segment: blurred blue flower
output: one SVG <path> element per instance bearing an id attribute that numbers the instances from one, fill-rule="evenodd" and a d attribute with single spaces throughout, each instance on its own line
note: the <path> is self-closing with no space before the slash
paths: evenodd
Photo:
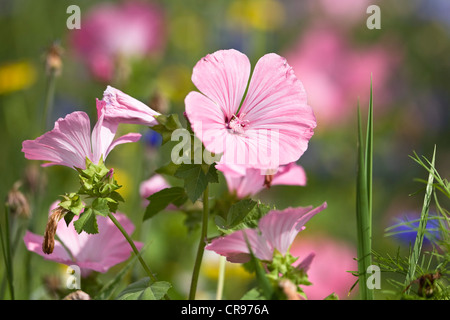
<path id="1" fill-rule="evenodd" d="M 162 138 L 161 134 L 153 130 L 149 129 L 149 130 L 145 132 L 143 136 L 143 140 L 146 146 L 154 148 L 158 148 L 162 143 Z"/>
<path id="2" fill-rule="evenodd" d="M 396 220 L 396 221 L 390 228 L 390 233 L 394 238 L 403 243 L 407 245 L 413 245 L 415 241 L 420 221 L 420 215 L 415 212 L 413 213 L 409 213 L 405 215 L 401 218 Z M 435 214 L 430 212 L 428 218 L 425 235 L 424 236 L 423 245 L 426 246 L 430 245 L 440 239 L 440 226 L 438 218 L 440 218 Z"/>

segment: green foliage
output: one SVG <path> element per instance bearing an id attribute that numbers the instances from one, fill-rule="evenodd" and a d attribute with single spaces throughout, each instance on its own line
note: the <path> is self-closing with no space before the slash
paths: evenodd
<path id="1" fill-rule="evenodd" d="M 271 210 L 269 206 L 262 204 L 259 200 L 258 202 L 251 199 L 244 199 L 232 204 L 225 216 L 215 215 L 215 221 L 217 226 L 219 230 L 225 234 L 229 234 L 235 231 L 248 228 L 257 228 L 259 220 Z"/>
<path id="2" fill-rule="evenodd" d="M 178 129 L 182 128 L 182 126 L 180 122 L 177 114 L 172 114 L 167 116 L 165 115 L 161 115 L 155 116 L 155 118 L 158 122 L 159 124 L 152 127 L 152 131 L 153 130 L 161 134 L 162 138 L 162 142 L 163 144 L 171 140 L 172 134 L 176 129 Z"/>
<path id="3" fill-rule="evenodd" d="M 218 178 L 217 171 L 215 165 L 195 164 L 181 164 L 174 174 L 174 176 L 183 180 L 186 193 L 189 199 L 194 202 L 201 196 L 203 192 L 206 188 L 209 183 L 218 183 Z"/>
<path id="4" fill-rule="evenodd" d="M 161 281 L 153 282 L 150 278 L 146 277 L 131 284 L 120 293 L 117 298 L 119 300 L 160 300 L 164 298 L 168 291 L 171 287 L 171 284 L 165 281 Z"/>
<path id="5" fill-rule="evenodd" d="M 147 198 L 150 202 L 146 209 L 144 216 L 144 220 L 151 218 L 159 212 L 163 210 L 170 204 L 172 204 L 178 207 L 182 205 L 186 202 L 188 198 L 185 189 L 180 187 L 170 187 L 172 188 L 167 188 L 153 194 Z"/>

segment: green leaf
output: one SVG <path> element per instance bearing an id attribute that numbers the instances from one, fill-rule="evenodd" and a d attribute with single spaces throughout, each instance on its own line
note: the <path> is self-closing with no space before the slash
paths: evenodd
<path id="1" fill-rule="evenodd" d="M 79 234 L 83 231 L 90 234 L 94 234 L 98 233 L 98 227 L 96 219 L 96 216 L 92 209 L 93 208 L 87 208 L 80 216 L 78 220 L 74 222 L 74 226 L 78 234 Z"/>
<path id="2" fill-rule="evenodd" d="M 59 206 L 68 210 L 74 214 L 79 215 L 84 208 L 81 198 L 77 193 L 72 193 L 68 194 L 62 195 L 63 199 L 58 205 Z"/>
<path id="3" fill-rule="evenodd" d="M 121 292 L 117 298 L 119 300 L 161 300 L 167 293 L 171 287 L 171 283 L 163 281 L 153 282 L 149 278 L 147 277 L 131 284 Z"/>
<path id="4" fill-rule="evenodd" d="M 259 288 L 253 288 L 246 293 L 245 293 L 241 299 L 242 300 L 267 300 L 262 293 L 262 290 Z"/>
<path id="5" fill-rule="evenodd" d="M 172 133 L 177 129 L 183 128 L 180 122 L 177 114 L 172 114 L 168 116 L 164 115 L 161 115 L 155 116 L 155 119 L 160 123 L 152 127 L 152 131 L 153 130 L 161 134 L 162 138 L 162 144 L 163 144 L 171 140 Z"/>
<path id="6" fill-rule="evenodd" d="M 175 164 L 174 162 L 170 161 L 169 163 L 155 170 L 156 173 L 161 174 L 165 174 L 170 176 L 174 176 L 175 172 L 177 171 L 180 166 L 180 164 Z"/>
<path id="7" fill-rule="evenodd" d="M 237 202 L 231 206 L 226 216 L 226 220 L 222 217 L 216 215 L 215 220 L 216 224 L 220 231 L 227 234 L 231 233 L 238 230 L 249 228 L 257 228 L 259 220 L 271 210 L 271 207 L 268 206 L 259 202 L 259 203 L 251 199 L 244 199 Z"/>
<path id="8" fill-rule="evenodd" d="M 203 192 L 206 188 L 208 184 L 208 179 L 200 164 L 181 164 L 173 176 L 184 180 L 184 187 L 189 198 L 193 203 L 201 196 Z"/>
<path id="9" fill-rule="evenodd" d="M 153 194 L 147 198 L 150 202 L 146 209 L 144 216 L 144 220 L 151 218 L 159 212 L 165 209 L 169 204 L 173 204 L 178 207 L 185 203 L 187 200 L 187 196 L 185 190 L 181 187 L 173 187 L 169 188 L 166 188 L 160 191 Z"/>
<path id="10" fill-rule="evenodd" d="M 92 206 L 91 205 L 94 214 L 99 215 L 105 216 L 105 217 L 110 213 L 109 200 L 105 198 L 97 198 L 93 201 Z"/>

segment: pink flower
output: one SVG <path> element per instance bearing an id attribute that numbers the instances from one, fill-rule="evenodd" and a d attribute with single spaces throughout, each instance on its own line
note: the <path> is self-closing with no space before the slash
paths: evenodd
<path id="1" fill-rule="evenodd" d="M 121 4 L 103 3 L 95 6 L 84 16 L 79 30 L 72 30 L 71 42 L 77 54 L 85 61 L 93 75 L 100 80 L 107 82 L 112 80 L 123 62 L 135 58 L 143 58 L 151 54 L 157 54 L 163 49 L 165 41 L 165 30 L 163 13 L 161 9 L 152 4 L 139 1 L 125 1 Z"/>
<path id="2" fill-rule="evenodd" d="M 27 231 L 24 237 L 24 241 L 27 249 L 40 255 L 48 260 L 68 265 L 76 265 L 80 267 L 83 276 L 88 275 L 92 270 L 97 271 L 102 273 L 107 272 L 109 268 L 128 259 L 132 250 L 129 244 L 119 230 L 109 218 L 98 215 L 97 218 L 99 233 L 95 234 L 82 233 L 78 234 L 73 225 L 77 218 L 76 216 L 68 226 L 63 218 L 58 223 L 56 234 L 60 241 L 55 240 L 55 246 L 52 254 L 45 254 L 42 250 L 42 243 L 44 237 Z M 115 217 L 130 235 L 134 230 L 134 226 L 130 220 L 124 214 L 116 213 Z M 139 251 L 143 245 L 141 242 L 134 242 Z M 57 202 L 56 202 L 51 206 L 55 209 Z"/>
<path id="3" fill-rule="evenodd" d="M 97 111 L 99 119 L 103 115 L 108 122 L 115 123 L 140 124 L 141 125 L 152 126 L 157 124 L 155 117 L 160 114 L 138 100 L 126 94 L 121 91 L 110 86 L 107 86 L 107 88 L 104 92 L 102 101 L 97 99 Z"/>
<path id="4" fill-rule="evenodd" d="M 336 293 L 341 300 L 347 298 L 349 291 L 356 279 L 349 271 L 357 270 L 357 263 L 354 259 L 356 256 L 356 250 L 352 246 L 341 240 L 331 238 L 327 236 L 317 236 L 313 237 L 308 237 L 295 240 L 292 245 L 290 251 L 292 255 L 303 257 L 312 251 L 316 254 L 313 262 L 312 262 L 308 271 L 308 279 L 313 285 L 301 287 L 309 299 L 314 300 L 322 300 L 333 292 Z"/>
<path id="5" fill-rule="evenodd" d="M 320 206 L 313 209 L 312 206 L 307 207 L 289 208 L 282 210 L 272 210 L 268 214 L 261 218 L 258 224 L 258 229 L 250 229 L 240 230 L 230 234 L 213 240 L 206 248 L 219 254 L 226 257 L 229 262 L 244 263 L 250 260 L 250 256 L 246 240 L 246 236 L 256 258 L 265 261 L 271 261 L 275 250 L 285 255 L 288 251 L 297 234 L 305 228 L 304 224 L 312 218 L 312 217 L 326 208 L 327 204 L 324 203 Z M 308 267 L 309 262 L 303 266 Z"/>
<path id="6" fill-rule="evenodd" d="M 113 148 L 120 144 L 138 141 L 142 135 L 135 133 L 129 133 L 115 140 L 114 139 L 117 128 L 117 124 L 110 123 L 104 120 L 103 115 L 99 118 L 91 134 L 89 116 L 84 112 L 76 111 L 63 118 L 58 119 L 55 124 L 54 129 L 33 140 L 28 140 L 24 141 L 22 151 L 27 159 L 49 161 L 49 163 L 44 163 L 43 166 L 60 165 L 84 169 L 86 168 L 86 158 L 97 165 L 101 158 L 105 159 Z"/>
<path id="7" fill-rule="evenodd" d="M 265 186 L 278 185 L 287 185 L 306 186 L 306 175 L 303 168 L 295 163 L 291 163 L 285 166 L 281 166 L 275 174 L 267 176 L 261 173 L 261 170 L 242 166 L 219 164 L 215 167 L 223 173 L 226 180 L 229 192 L 236 194 L 238 198 L 242 198 L 256 194 L 263 190 Z"/>
<path id="8" fill-rule="evenodd" d="M 167 182 L 162 175 L 156 174 L 155 175 L 148 179 L 144 181 L 140 184 L 140 195 L 144 200 L 144 206 L 148 205 L 149 201 L 147 199 L 149 196 L 166 188 L 169 188 L 170 186 Z"/>
<path id="9" fill-rule="evenodd" d="M 375 110 L 379 111 L 389 100 L 389 86 L 388 82 L 398 64 L 399 56 L 397 50 L 389 50 L 387 44 L 369 46 L 365 48 L 357 48 L 349 43 L 343 34 L 329 26 L 320 26 L 307 30 L 300 40 L 286 54 L 295 72 L 301 72 L 304 79 L 303 83 L 308 93 L 309 102 L 314 108 L 317 121 L 322 124 L 324 129 L 330 126 L 336 127 L 344 125 L 354 118 L 357 103 L 359 98 L 361 106 L 368 106 L 370 83 L 372 75 L 374 98 L 376 106 Z"/>
<path id="10" fill-rule="evenodd" d="M 274 53 L 267 54 L 258 60 L 249 83 L 250 63 L 246 55 L 232 49 L 217 51 L 201 59 L 193 69 L 192 81 L 201 92 L 190 92 L 185 99 L 186 114 L 196 135 L 203 143 L 208 151 L 218 154 L 223 154 L 221 161 L 227 164 L 240 164 L 255 168 L 272 169 L 282 165 L 297 161 L 306 150 L 316 124 L 312 109 L 308 105 L 304 88 L 285 59 Z M 248 84 L 247 94 L 243 97 Z"/>

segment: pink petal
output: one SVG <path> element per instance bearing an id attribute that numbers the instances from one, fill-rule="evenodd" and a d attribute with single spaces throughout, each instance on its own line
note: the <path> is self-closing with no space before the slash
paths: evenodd
<path id="1" fill-rule="evenodd" d="M 254 130 L 272 130 L 279 133 L 279 148 L 278 153 L 279 165 L 286 164 L 297 161 L 307 148 L 309 139 L 312 137 L 316 122 L 312 109 L 307 103 L 306 93 L 302 84 L 297 78 L 285 59 L 276 54 L 272 53 L 264 56 L 257 63 L 250 82 L 247 95 L 242 105 L 240 113 L 245 115 L 245 119 L 249 121 L 248 127 Z"/>
<path id="2" fill-rule="evenodd" d="M 227 134 L 225 126 L 225 119 L 226 115 L 223 109 L 221 108 L 214 102 L 207 97 L 197 92 L 190 92 L 185 99 L 186 113 L 192 128 L 196 135 L 203 143 L 206 149 L 212 152 L 219 154 L 223 152 L 224 148 L 225 135 Z"/>
<path id="3" fill-rule="evenodd" d="M 97 102 L 97 110 L 99 119 L 104 113 L 105 120 L 118 123 L 139 124 L 141 125 L 152 126 L 158 124 L 154 116 L 161 115 L 140 101 L 110 86 L 109 85 L 105 91 L 104 90 L 103 100 Z"/>
<path id="4" fill-rule="evenodd" d="M 57 120 L 54 129 L 33 140 L 28 140 L 24 141 L 22 150 L 25 154 L 26 159 L 37 160 L 51 161 L 45 166 L 54 165 L 62 165 L 70 167 L 76 167 L 84 169 L 86 158 L 91 158 L 92 154 L 91 150 L 90 123 L 88 115 L 83 112 L 77 111 Z"/>
<path id="5" fill-rule="evenodd" d="M 244 263 L 250 261 L 250 256 L 247 243 L 244 236 L 246 236 L 249 242 L 255 257 L 261 260 L 271 260 L 273 255 L 273 251 L 268 245 L 265 239 L 260 236 L 255 229 L 247 229 L 245 230 L 241 230 L 225 236 L 215 239 L 204 248 L 207 250 L 214 251 L 219 254 L 226 257 L 228 261 L 238 263 Z"/>
<path id="6" fill-rule="evenodd" d="M 43 236 L 35 234 L 27 230 L 23 239 L 26 247 L 30 251 L 36 253 L 43 257 L 47 260 L 54 261 L 59 263 L 68 264 L 72 264 L 74 262 L 69 254 L 58 240 L 55 240 L 55 245 L 52 254 L 45 254 L 42 250 L 42 245 L 44 238 Z"/>
<path id="7" fill-rule="evenodd" d="M 288 185 L 305 186 L 307 181 L 306 174 L 302 166 L 298 165 L 295 163 L 291 163 L 287 165 L 280 167 L 277 172 L 274 176 L 272 181 L 272 185 Z"/>
<path id="8" fill-rule="evenodd" d="M 220 50 L 208 55 L 200 60 L 196 65 L 193 70 L 192 80 L 198 89 L 216 104 L 216 108 L 220 108 L 228 119 L 237 111 L 241 102 L 246 89 L 250 73 L 250 63 L 246 55 L 234 49 L 228 50 Z"/>
<path id="9" fill-rule="evenodd" d="M 103 113 L 99 118 L 92 132 L 93 159 L 90 160 L 97 165 L 101 157 L 104 161 L 109 153 L 109 149 L 115 136 L 118 127 L 118 123 L 114 122 L 105 121 L 105 116 Z"/>
<path id="10" fill-rule="evenodd" d="M 315 253 L 311 253 L 297 265 L 297 268 L 306 272 L 308 271 L 315 256 Z"/>
<path id="11" fill-rule="evenodd" d="M 258 226 L 262 234 L 272 246 L 278 250 L 283 256 L 288 251 L 290 246 L 299 232 L 304 229 L 304 224 L 316 214 L 325 209 L 328 204 L 325 203 L 313 210 L 311 206 L 307 207 L 289 208 L 282 210 L 275 210 L 271 211 L 260 220 Z"/>

